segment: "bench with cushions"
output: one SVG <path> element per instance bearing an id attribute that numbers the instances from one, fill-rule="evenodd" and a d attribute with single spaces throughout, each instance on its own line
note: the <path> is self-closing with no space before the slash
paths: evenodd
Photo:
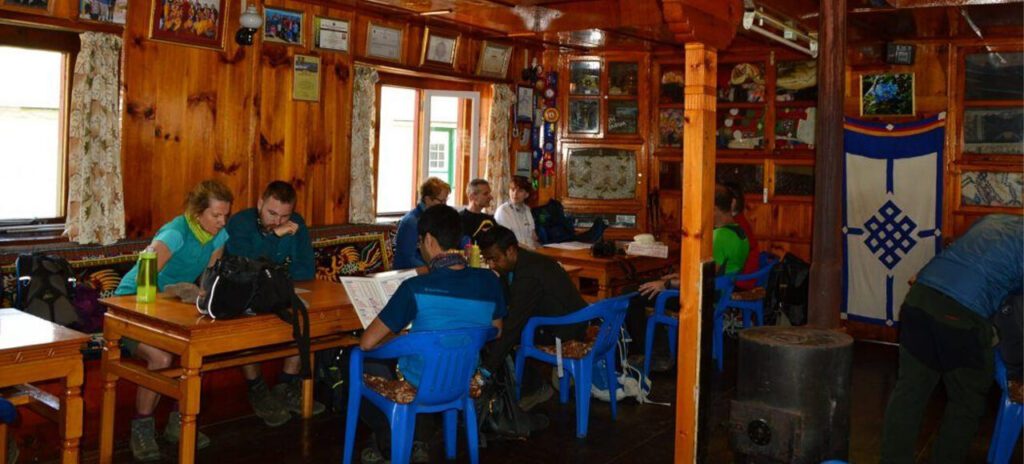
<path id="1" fill-rule="evenodd" d="M 60 256 L 69 262 L 80 285 L 87 285 L 97 290 L 100 298 L 112 295 L 122 277 L 136 262 L 138 253 L 150 243 L 149 239 L 123 241 L 107 246 L 62 243 L 25 247 L 12 246 L 0 247 L 0 275 L 3 279 L 0 294 L 0 307 L 13 307 L 13 291 L 16 278 L 14 264 L 19 253 L 38 252 Z M 341 225 L 310 228 L 315 253 L 316 279 L 338 281 L 341 276 L 360 275 L 390 270 L 393 257 L 394 225 Z M 245 393 L 245 383 L 239 369 L 225 369 L 204 374 L 204 381 L 200 426 L 252 413 Z M 22 460 L 55 458 L 60 445 L 57 430 L 51 423 L 25 410 L 20 424 L 13 427 L 21 449 Z M 86 452 L 97 449 L 102 385 L 98 352 L 86 352 L 85 381 L 82 394 L 85 401 L 83 448 Z M 120 382 L 117 394 L 117 440 L 126 440 L 131 416 L 134 412 L 135 386 L 128 382 Z M 280 367 L 280 360 L 264 362 L 264 376 L 273 384 Z M 155 416 L 161 428 L 174 401 L 161 401 Z M 55 383 L 41 386 L 52 393 L 60 392 L 60 385 Z"/>

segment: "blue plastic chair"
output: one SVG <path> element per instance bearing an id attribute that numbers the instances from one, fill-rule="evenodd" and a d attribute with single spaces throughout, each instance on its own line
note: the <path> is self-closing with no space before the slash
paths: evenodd
<path id="1" fill-rule="evenodd" d="M 756 325 L 760 326 L 764 324 L 764 298 L 756 300 L 741 300 L 731 299 L 729 307 L 741 310 L 743 318 L 743 327 L 747 328 L 751 327 L 752 316 L 756 316 Z M 764 287 L 766 283 L 772 268 L 779 262 L 778 258 L 773 254 L 766 252 L 759 253 L 759 267 L 757 271 L 749 274 L 736 276 L 734 282 L 742 282 L 750 280 L 755 280 L 755 287 Z"/>
<path id="2" fill-rule="evenodd" d="M 352 349 L 350 365 L 350 384 L 345 433 L 344 464 L 351 464 L 361 398 L 366 398 L 388 416 L 392 432 L 391 463 L 408 464 L 411 455 L 416 414 L 443 412 L 446 452 L 447 459 L 455 459 L 458 410 L 464 411 L 470 459 L 473 464 L 478 463 L 478 435 L 476 415 L 473 401 L 469 395 L 470 382 L 478 364 L 479 353 L 486 341 L 495 337 L 497 329 L 492 327 L 416 332 L 400 336 L 373 350 L 363 351 L 358 348 Z M 414 401 L 407 404 L 393 402 L 363 384 L 363 359 L 392 359 L 411 355 L 422 355 L 423 363 L 422 375 Z"/>
<path id="3" fill-rule="evenodd" d="M 657 325 L 665 325 L 668 330 L 669 347 L 672 358 L 675 359 L 677 352 L 677 344 L 679 320 L 677 316 L 667 314 L 665 306 L 668 299 L 674 297 L 678 298 L 680 294 L 678 290 L 673 289 L 663 291 L 658 294 L 655 301 L 654 312 L 648 319 L 646 327 L 646 331 L 644 351 L 644 357 L 643 374 L 645 378 L 649 378 L 652 349 L 655 330 Z"/>
<path id="4" fill-rule="evenodd" d="M 532 358 L 553 365 L 557 364 L 556 356 L 541 350 L 534 343 L 535 332 L 538 327 L 575 324 L 598 319 L 602 320 L 598 334 L 591 349 L 584 357 L 577 359 L 563 357 L 562 364 L 567 374 L 560 379 L 560 403 L 567 403 L 569 391 L 569 375 L 573 378 L 575 386 L 577 437 L 584 438 L 587 434 L 593 367 L 595 359 L 605 359 L 607 382 L 610 394 L 610 400 L 612 419 L 616 419 L 617 409 L 616 392 L 618 388 L 615 359 L 617 343 L 630 300 L 637 294 L 634 292 L 594 303 L 576 312 L 561 317 L 530 317 L 522 332 L 520 348 L 517 350 L 515 367 L 517 379 L 522 379 L 527 358 Z M 520 382 L 516 382 L 516 399 L 520 398 Z"/>
<path id="5" fill-rule="evenodd" d="M 991 464 L 1004 464 L 1008 463 L 1018 439 L 1024 426 L 1024 405 L 1010 401 L 1008 394 L 1008 382 L 1005 364 L 997 349 L 995 355 L 995 378 L 1002 392 L 999 409 L 987 458 L 987 462 Z"/>

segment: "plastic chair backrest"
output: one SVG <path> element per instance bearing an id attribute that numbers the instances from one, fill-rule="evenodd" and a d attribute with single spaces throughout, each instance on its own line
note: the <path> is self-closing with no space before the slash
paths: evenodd
<path id="1" fill-rule="evenodd" d="M 431 405 L 451 402 L 468 393 L 469 382 L 478 365 L 479 353 L 485 343 L 496 335 L 497 329 L 489 326 L 475 328 L 414 332 L 403 335 L 374 350 L 365 353 L 368 357 L 389 359 L 413 355 L 421 356 L 423 363 L 422 373 L 413 405 Z"/>
<path id="2" fill-rule="evenodd" d="M 587 308 L 581 311 L 594 311 L 595 315 L 603 320 L 592 349 L 591 353 L 605 353 L 617 343 L 620 335 L 620 329 L 623 323 L 631 299 L 636 293 L 627 294 L 599 301 L 592 304 Z"/>
<path id="3" fill-rule="evenodd" d="M 1007 389 L 1007 372 L 1005 363 L 998 349 L 994 349 L 994 354 L 995 362 L 994 373 L 995 379 L 1001 390 L 1005 392 Z"/>
<path id="4" fill-rule="evenodd" d="M 654 314 L 660 316 L 664 316 L 666 315 L 665 311 L 668 299 L 673 297 L 677 298 L 681 295 L 678 289 L 669 289 L 661 292 L 657 295 L 654 306 Z"/>

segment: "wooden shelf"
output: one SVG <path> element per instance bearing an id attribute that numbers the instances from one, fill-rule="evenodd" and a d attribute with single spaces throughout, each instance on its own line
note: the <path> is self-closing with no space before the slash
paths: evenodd
<path id="1" fill-rule="evenodd" d="M 776 107 L 801 108 L 817 107 L 817 101 L 776 101 L 775 104 Z"/>
<path id="2" fill-rule="evenodd" d="M 764 102 L 759 103 L 737 102 L 728 102 L 718 101 L 717 106 L 721 108 L 730 108 L 753 109 L 762 109 L 766 107 L 766 103 Z"/>

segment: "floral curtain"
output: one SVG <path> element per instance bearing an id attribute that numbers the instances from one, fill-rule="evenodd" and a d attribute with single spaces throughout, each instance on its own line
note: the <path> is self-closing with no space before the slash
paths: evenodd
<path id="1" fill-rule="evenodd" d="M 378 72 L 374 68 L 356 65 L 355 70 L 352 110 L 351 148 L 349 223 L 374 223 L 376 214 L 375 209 L 373 154 L 375 139 L 374 129 L 376 116 L 375 108 L 376 84 L 379 80 Z"/>
<path id="2" fill-rule="evenodd" d="M 76 60 L 71 95 L 68 166 L 68 203 L 65 232 L 71 240 L 83 244 L 95 243 L 110 244 L 125 237 L 125 225 L 122 178 L 120 162 L 119 77 L 122 39 L 114 34 L 87 32 L 80 34 L 81 47 Z"/>
<path id="3" fill-rule="evenodd" d="M 492 85 L 493 99 L 490 112 L 487 139 L 488 151 L 486 161 L 484 177 L 489 182 L 496 206 L 506 202 L 510 180 L 509 166 L 510 162 L 509 150 L 510 144 L 509 136 L 510 132 L 511 115 L 510 111 L 515 100 L 515 95 L 510 85 L 503 84 Z"/>

